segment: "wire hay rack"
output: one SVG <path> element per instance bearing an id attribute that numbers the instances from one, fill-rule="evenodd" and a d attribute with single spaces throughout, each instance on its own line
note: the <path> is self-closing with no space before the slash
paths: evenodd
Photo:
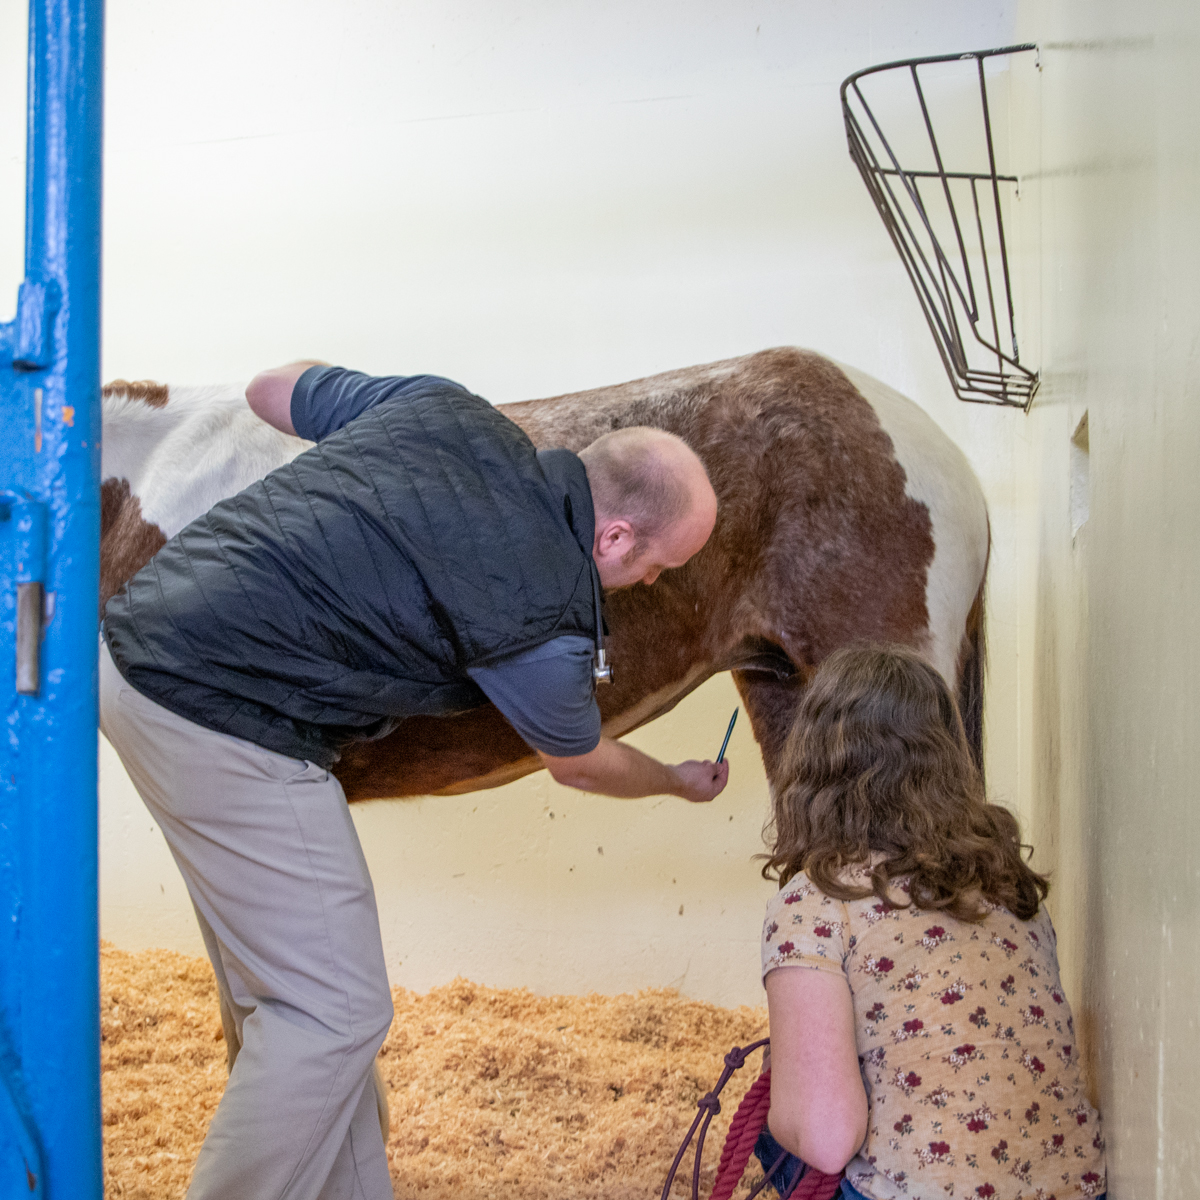
<path id="1" fill-rule="evenodd" d="M 1018 177 L 1000 173 L 989 102 L 988 60 L 1037 49 L 1033 43 L 1000 48 L 890 62 L 855 72 L 841 84 L 841 100 L 850 153 L 909 275 L 956 395 L 963 400 L 1028 409 L 1038 385 L 1038 373 L 1020 361 L 1009 250 L 1005 238 L 1005 213 Z M 889 137 L 864 93 L 864 80 L 877 108 L 895 116 Z M 942 147 L 951 147 L 951 162 Z"/>

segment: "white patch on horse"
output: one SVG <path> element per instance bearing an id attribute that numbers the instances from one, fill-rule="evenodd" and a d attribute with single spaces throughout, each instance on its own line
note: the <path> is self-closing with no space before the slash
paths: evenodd
<path id="1" fill-rule="evenodd" d="M 168 403 L 156 408 L 118 392 L 103 401 L 102 478 L 128 479 L 131 493 L 139 498 L 143 520 L 158 526 L 168 539 L 221 500 L 237 493 L 313 444 L 281 432 L 264 423 L 247 406 L 243 385 L 170 387 Z"/>
<path id="2" fill-rule="evenodd" d="M 928 570 L 926 590 L 930 643 L 924 650 L 952 689 L 957 684 L 957 667 L 965 624 L 985 569 L 989 541 L 988 516 L 979 484 L 964 454 L 916 403 L 854 367 L 837 364 L 871 406 L 892 442 L 897 460 L 906 473 L 906 495 L 928 507 L 936 552 Z"/>

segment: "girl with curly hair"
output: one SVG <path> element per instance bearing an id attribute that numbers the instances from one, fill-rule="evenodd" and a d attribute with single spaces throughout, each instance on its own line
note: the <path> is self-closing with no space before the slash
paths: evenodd
<path id="1" fill-rule="evenodd" d="M 987 802 L 954 699 L 939 673 L 915 652 L 903 647 L 857 647 L 838 651 L 823 662 L 808 688 L 787 746 L 767 834 L 770 850 L 763 873 L 781 884 L 763 923 L 762 964 L 770 1016 L 771 1107 L 759 1158 L 773 1163 L 781 1146 L 798 1159 L 772 1178 L 779 1187 L 805 1163 L 827 1173 L 847 1172 L 841 1186 L 845 1200 L 924 1200 L 949 1196 L 998 1200 L 1102 1196 L 1106 1186 L 1100 1119 L 1085 1093 L 1072 1017 L 1060 981 L 1053 927 L 1042 904 L 1049 883 L 1024 861 L 1017 822 L 1007 810 Z"/>

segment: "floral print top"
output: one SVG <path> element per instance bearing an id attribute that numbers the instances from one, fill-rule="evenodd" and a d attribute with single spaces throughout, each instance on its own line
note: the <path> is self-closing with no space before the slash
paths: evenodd
<path id="1" fill-rule="evenodd" d="M 845 903 L 823 895 L 802 872 L 781 889 L 768 905 L 762 940 L 762 976 L 779 967 L 803 967 L 845 976 L 853 997 L 858 1055 L 869 1104 L 868 1136 L 845 1172 L 850 1184 L 872 1200 L 925 1200 L 949 1196 L 985 1200 L 1065 1200 L 1105 1193 L 1104 1143 L 1098 1117 L 1084 1093 L 1071 1013 L 1060 983 L 1053 928 L 1044 908 L 1026 923 L 1002 907 L 989 905 L 985 920 L 973 925 L 944 914 L 886 905 L 873 896 Z M 906 879 L 893 885 L 905 893 Z"/>

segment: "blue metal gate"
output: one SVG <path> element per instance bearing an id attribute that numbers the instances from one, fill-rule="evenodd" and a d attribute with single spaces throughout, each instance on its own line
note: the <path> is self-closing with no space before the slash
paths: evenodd
<path id="1" fill-rule="evenodd" d="M 99 322 L 103 0 L 31 0 L 25 266 L 14 321 L 0 326 L 0 701 L 4 724 L 0 747 L 0 1199 L 35 1196 L 58 1200 L 97 1200 L 101 1197 L 97 879 L 97 622 L 99 510 Z"/>

